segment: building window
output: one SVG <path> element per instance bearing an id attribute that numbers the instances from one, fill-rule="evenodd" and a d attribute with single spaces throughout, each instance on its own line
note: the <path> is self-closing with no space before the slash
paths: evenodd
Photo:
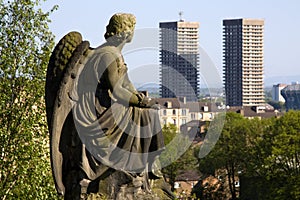
<path id="1" fill-rule="evenodd" d="M 182 116 L 186 116 L 186 109 L 182 109 Z"/>
<path id="2" fill-rule="evenodd" d="M 165 125 L 167 125 L 167 120 L 165 118 L 163 121 L 164 126 Z"/>
<path id="3" fill-rule="evenodd" d="M 191 115 L 191 119 L 194 120 L 195 120 L 195 114 L 193 112 Z"/>
<path id="4" fill-rule="evenodd" d="M 239 181 L 235 181 L 235 187 L 240 187 L 240 185 Z"/>
<path id="5" fill-rule="evenodd" d="M 167 115 L 167 111 L 165 110 L 163 110 L 163 115 L 166 116 Z"/>
<path id="6" fill-rule="evenodd" d="M 185 124 L 186 124 L 186 119 L 182 119 L 182 125 Z"/>
<path id="7" fill-rule="evenodd" d="M 202 119 L 203 117 L 203 116 L 200 112 L 199 114 L 199 119 Z"/>
<path id="8" fill-rule="evenodd" d="M 173 109 L 173 115 L 176 115 L 176 111 L 177 110 Z"/>
<path id="9" fill-rule="evenodd" d="M 173 119 L 173 124 L 176 125 L 176 119 Z"/>

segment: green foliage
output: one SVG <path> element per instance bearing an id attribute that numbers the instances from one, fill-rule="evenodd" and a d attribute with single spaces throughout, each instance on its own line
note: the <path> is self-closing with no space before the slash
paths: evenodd
<path id="1" fill-rule="evenodd" d="M 270 152 L 269 156 L 265 158 L 265 175 L 268 180 L 275 180 L 273 187 L 277 187 L 277 190 L 272 192 L 270 195 L 272 195 L 272 199 L 300 199 L 300 190 L 299 192 L 300 184 L 300 122 L 300 111 L 289 111 L 282 117 L 275 122 L 273 127 L 273 131 L 272 140 L 270 140 L 271 145 Z"/>
<path id="2" fill-rule="evenodd" d="M 167 145 L 174 139 L 177 134 L 177 129 L 175 125 L 174 124 L 170 124 L 168 125 L 164 125 L 163 129 L 162 130 L 163 135 L 164 139 L 165 146 L 166 145 Z"/>
<path id="3" fill-rule="evenodd" d="M 179 156 L 180 153 L 181 155 L 180 148 L 177 146 L 183 143 L 178 143 L 177 134 L 181 134 L 177 132 L 176 126 L 170 124 L 169 126 L 165 125 L 162 130 L 166 147 L 166 150 L 161 154 L 160 159 L 161 164 L 163 168 L 163 172 L 168 178 L 172 188 L 172 191 L 174 191 L 174 185 L 175 181 L 178 171 L 179 166 L 177 165 L 176 160 Z"/>
<path id="4" fill-rule="evenodd" d="M 241 183 L 240 199 L 295 199 L 300 199 L 300 142 L 300 111 L 290 111 L 280 118 L 262 119 L 246 119 L 235 113 L 226 113 L 226 120 L 219 140 L 209 155 L 202 159 L 199 159 L 199 165 L 200 171 L 206 174 L 215 175 L 216 170 L 225 170 L 228 183 L 232 199 L 237 199 L 238 192 L 234 185 L 234 181 L 239 178 Z"/>
<path id="5" fill-rule="evenodd" d="M 265 98 L 266 102 L 273 100 L 272 99 L 272 88 L 265 88 L 264 93 Z"/>
<path id="6" fill-rule="evenodd" d="M 248 184 L 246 188 L 251 188 L 254 182 L 258 187 L 245 191 L 246 195 L 242 193 L 242 197 L 253 195 L 255 190 L 255 198 L 268 200 L 279 199 L 300 199 L 299 184 L 300 175 L 299 170 L 300 164 L 299 160 L 300 148 L 300 127 L 299 123 L 300 119 L 300 111 L 288 111 L 285 115 L 278 119 L 269 119 L 250 121 L 251 131 L 250 135 L 248 137 L 251 142 L 247 147 L 249 155 L 247 165 L 245 168 L 245 172 L 243 176 L 250 181 L 245 181 L 244 184 Z"/>
<path id="7" fill-rule="evenodd" d="M 169 179 L 169 183 L 170 183 L 172 187 L 173 192 L 174 190 L 174 184 L 177 176 L 180 172 L 188 170 L 197 170 L 197 166 L 198 164 L 197 159 L 195 156 L 195 148 L 192 148 L 190 139 L 185 135 L 176 131 L 176 126 L 170 124 L 169 126 L 163 126 L 163 133 L 166 145 L 166 149 L 159 158 L 163 167 L 164 165 L 163 172 Z"/>
<path id="8" fill-rule="evenodd" d="M 0 156 L 0 164 L 1 168 L 0 177 L 0 199 L 53 199 L 55 195 L 49 159 L 49 146 L 45 114 L 45 106 L 43 98 L 44 94 L 45 74 L 47 65 L 54 43 L 53 36 L 48 27 L 50 12 L 45 13 L 39 8 L 40 4 L 39 0 L 32 1 L 24 0 L 14 0 L 10 1 L 0 1 L 0 80 Z"/>
<path id="9" fill-rule="evenodd" d="M 247 121 L 240 115 L 236 113 L 226 113 L 226 121 L 223 127 L 221 135 L 217 143 L 214 148 L 209 155 L 204 158 L 199 160 L 199 166 L 201 171 L 210 175 L 214 175 L 217 169 L 226 169 L 226 175 L 228 179 L 230 191 L 232 199 L 236 199 L 236 189 L 235 184 L 236 178 L 236 174 L 245 167 L 246 160 L 245 159 L 247 156 L 245 149 L 247 141 L 246 139 L 249 132 L 249 129 L 247 125 Z"/>

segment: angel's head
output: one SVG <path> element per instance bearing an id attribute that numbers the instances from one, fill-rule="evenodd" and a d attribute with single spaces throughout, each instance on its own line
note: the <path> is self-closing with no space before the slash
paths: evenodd
<path id="1" fill-rule="evenodd" d="M 109 39 L 114 41 L 115 42 L 130 42 L 132 39 L 134 31 L 134 28 L 136 23 L 136 19 L 134 15 L 125 13 L 116 13 L 118 14 L 114 14 L 110 19 L 109 23 L 106 27 L 106 32 L 104 36 L 107 41 Z"/>

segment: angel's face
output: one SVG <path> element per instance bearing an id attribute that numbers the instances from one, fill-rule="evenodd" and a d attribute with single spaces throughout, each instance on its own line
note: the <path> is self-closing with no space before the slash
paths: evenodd
<path id="1" fill-rule="evenodd" d="M 132 32 L 128 32 L 128 34 L 126 38 L 126 43 L 130 43 L 132 40 L 134 35 L 134 31 L 130 31 Z"/>

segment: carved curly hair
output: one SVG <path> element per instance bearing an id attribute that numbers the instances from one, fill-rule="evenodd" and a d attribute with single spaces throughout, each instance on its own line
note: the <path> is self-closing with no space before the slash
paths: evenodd
<path id="1" fill-rule="evenodd" d="M 136 25 L 136 19 L 134 15 L 126 13 L 116 13 L 118 14 L 114 14 L 110 19 L 109 23 L 106 27 L 106 32 L 104 36 L 106 40 L 111 37 L 114 36 L 113 38 L 114 40 L 123 41 L 129 34 L 133 34 L 135 23 Z"/>

